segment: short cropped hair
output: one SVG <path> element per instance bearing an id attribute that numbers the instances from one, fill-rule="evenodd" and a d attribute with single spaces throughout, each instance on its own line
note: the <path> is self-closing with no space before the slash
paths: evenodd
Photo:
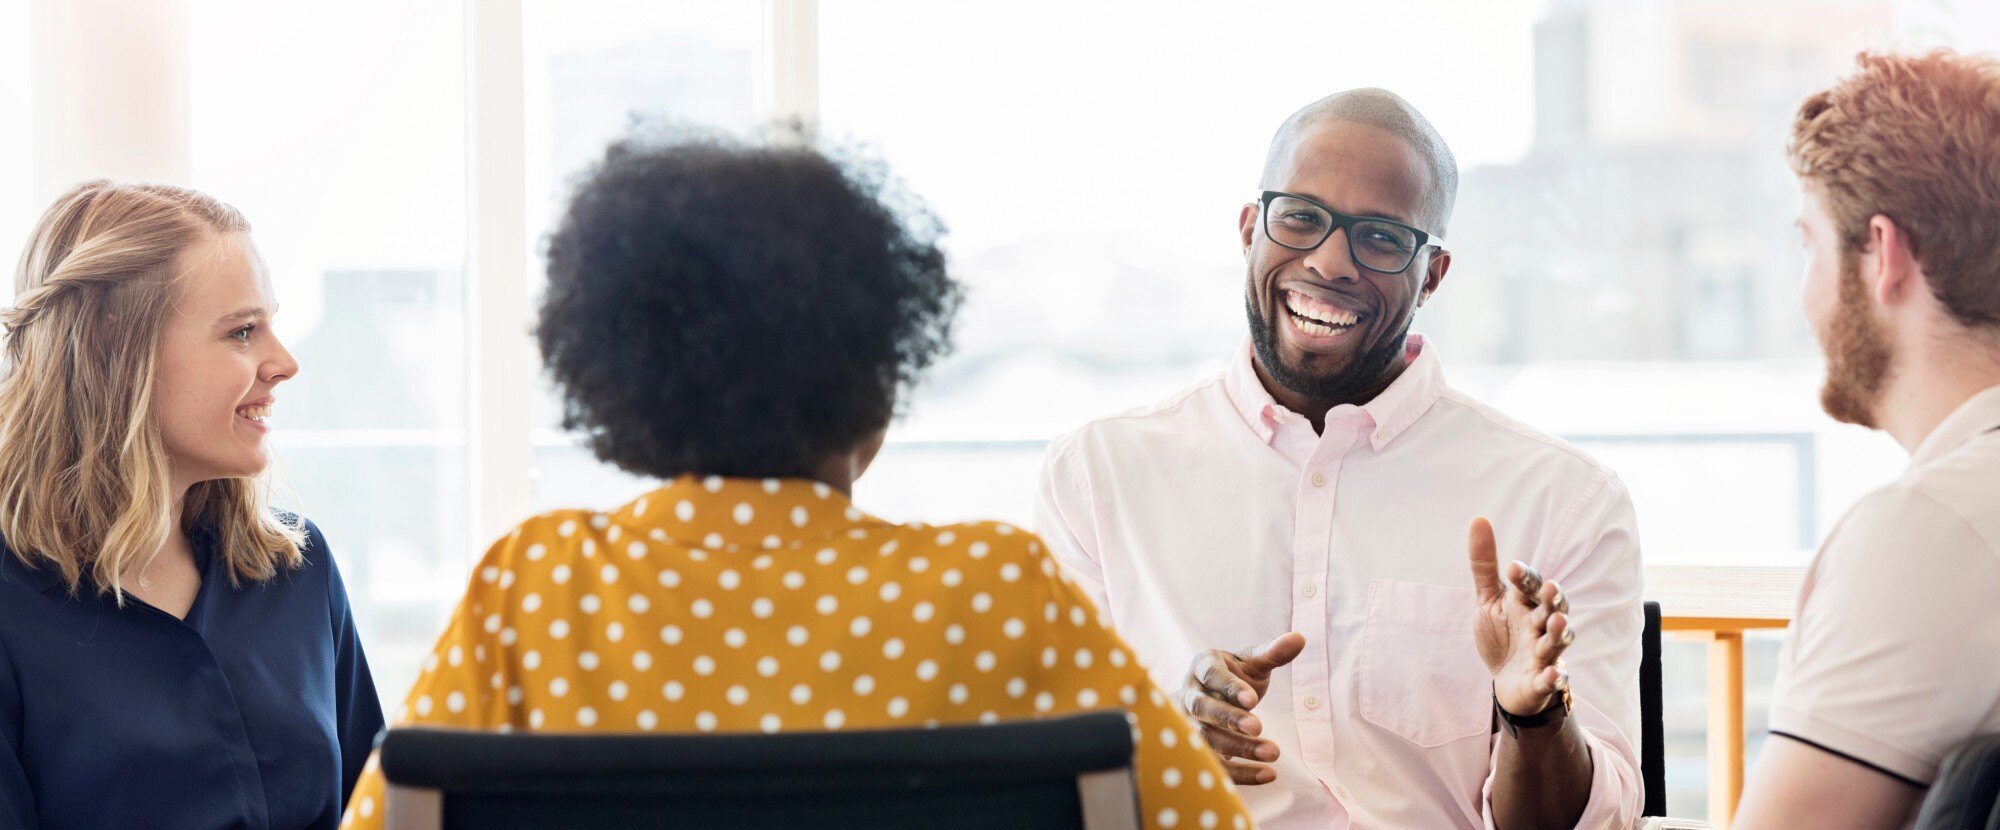
<path id="1" fill-rule="evenodd" d="M 1441 136 L 1426 118 L 1403 98 L 1387 90 L 1376 88 L 1359 88 L 1329 95 L 1293 113 L 1278 129 L 1269 146 L 1261 184 L 1264 189 L 1276 188 L 1278 171 L 1289 157 L 1299 136 L 1309 127 L 1322 122 L 1337 121 L 1364 124 L 1388 131 L 1403 140 L 1421 159 L 1431 177 L 1423 206 L 1425 231 L 1444 236 L 1454 208 L 1459 175 L 1455 156 Z"/>

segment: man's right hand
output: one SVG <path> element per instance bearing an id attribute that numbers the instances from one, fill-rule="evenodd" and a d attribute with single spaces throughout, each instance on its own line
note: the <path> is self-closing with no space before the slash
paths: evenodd
<path id="1" fill-rule="evenodd" d="M 1269 764 L 1280 756 L 1277 744 L 1261 738 L 1261 720 L 1250 713 L 1267 691 L 1272 671 L 1293 661 L 1305 649 L 1304 635 L 1292 631 L 1260 646 L 1235 653 L 1214 649 L 1199 653 L 1191 664 L 1187 679 L 1177 694 L 1181 705 L 1198 724 L 1204 737 L 1238 785 L 1268 784 L 1277 778 Z"/>

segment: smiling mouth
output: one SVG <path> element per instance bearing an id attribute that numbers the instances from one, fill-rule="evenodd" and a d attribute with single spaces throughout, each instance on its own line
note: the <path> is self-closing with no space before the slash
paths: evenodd
<path id="1" fill-rule="evenodd" d="M 1284 305 L 1294 325 L 1305 334 L 1321 337 L 1332 337 L 1352 329 L 1367 319 L 1368 315 L 1320 301 L 1296 291 L 1287 291 L 1284 297 Z"/>
<path id="2" fill-rule="evenodd" d="M 236 410 L 236 414 L 246 419 L 263 425 L 270 416 L 271 404 L 265 403 L 240 407 Z"/>

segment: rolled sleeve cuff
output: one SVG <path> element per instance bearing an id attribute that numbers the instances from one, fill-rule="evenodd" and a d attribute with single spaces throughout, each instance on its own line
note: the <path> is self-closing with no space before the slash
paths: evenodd
<path id="1" fill-rule="evenodd" d="M 1575 827 L 1579 830 L 1621 830 L 1632 827 L 1638 817 L 1642 785 L 1631 760 L 1610 747 L 1598 737 L 1587 730 L 1582 731 L 1592 764 L 1590 795 Z M 1481 809 L 1486 830 L 1501 830 L 1495 826 L 1492 799 L 1496 777 L 1499 742 L 1497 738 L 1493 743 L 1488 775 L 1482 789 Z"/>

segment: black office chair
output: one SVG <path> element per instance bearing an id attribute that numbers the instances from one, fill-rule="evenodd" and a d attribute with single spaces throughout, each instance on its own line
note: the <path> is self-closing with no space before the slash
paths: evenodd
<path id="1" fill-rule="evenodd" d="M 1712 827 L 1707 822 L 1667 817 L 1665 770 L 1663 679 L 1661 664 L 1662 640 L 1661 607 L 1657 602 L 1647 601 L 1643 603 L 1644 624 L 1642 636 L 1642 656 L 1639 675 L 1641 720 L 1641 774 L 1644 793 L 1637 830 L 1705 830 Z"/>
<path id="2" fill-rule="evenodd" d="M 1985 735 L 1973 739 L 1947 756 L 1922 804 L 1916 824 L 1917 830 L 2000 830 L 2000 735 Z"/>
<path id="3" fill-rule="evenodd" d="M 1647 600 L 1643 603 L 1644 621 L 1639 682 L 1641 719 L 1641 771 L 1644 793 L 1641 816 L 1662 817 L 1667 816 L 1666 797 L 1663 705 L 1663 679 L 1661 666 L 1662 636 L 1660 604 Z"/>
<path id="4" fill-rule="evenodd" d="M 381 765 L 387 781 L 386 817 L 388 830 L 576 828 L 837 828 L 1073 828 L 1077 830 L 1135 830 L 1140 827 L 1133 775 L 1131 729 L 1123 713 L 1111 711 L 1008 724 L 911 730 L 712 735 L 613 735 L 505 734 L 434 729 L 391 729 L 381 743 Z"/>

